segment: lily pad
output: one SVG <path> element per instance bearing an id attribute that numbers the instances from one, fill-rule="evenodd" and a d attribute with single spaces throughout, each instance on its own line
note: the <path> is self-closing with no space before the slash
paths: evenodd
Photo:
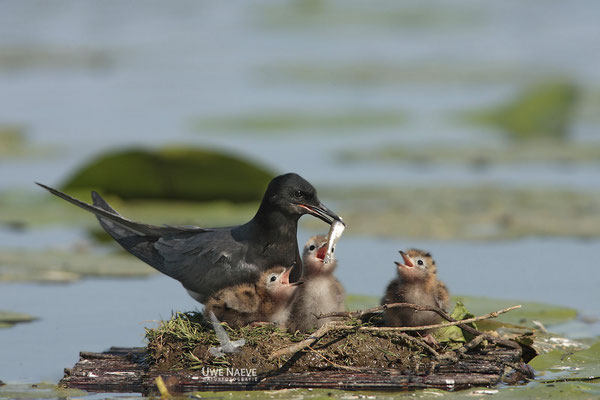
<path id="1" fill-rule="evenodd" d="M 30 315 L 26 314 L 0 310 L 0 328 L 10 327 L 18 323 L 30 322 L 35 320 L 36 318 Z"/>
<path id="2" fill-rule="evenodd" d="M 522 307 L 499 316 L 493 321 L 505 322 L 517 325 L 522 325 L 530 327 L 536 327 L 530 322 L 534 320 L 539 322 L 546 326 L 554 325 L 572 320 L 577 317 L 577 311 L 569 308 L 534 302 L 526 302 L 466 296 L 453 296 L 453 301 L 461 301 L 473 314 L 478 315 L 487 314 L 487 313 L 520 304 Z"/>
<path id="3" fill-rule="evenodd" d="M 536 357 L 529 363 L 540 375 L 544 381 L 554 383 L 561 381 L 591 381 L 595 380 L 600 384 L 600 341 L 587 349 L 578 351 L 574 351 L 554 350 Z"/>
<path id="4" fill-rule="evenodd" d="M 72 282 L 85 277 L 135 277 L 146 276 L 156 273 L 154 269 L 131 255 L 123 254 L 101 254 L 86 252 L 61 251 L 57 250 L 35 251 L 4 249 L 0 254 L 0 281 L 7 282 L 29 281 L 40 282 Z"/>
<path id="5" fill-rule="evenodd" d="M 544 139 L 564 140 L 569 132 L 571 120 L 579 93 L 579 89 L 576 85 L 569 81 L 559 79 L 540 83 L 534 86 L 527 88 L 511 102 L 491 109 L 477 112 L 469 113 L 467 118 L 473 122 L 495 125 L 504 130 L 512 139 L 519 140 Z"/>
<path id="6" fill-rule="evenodd" d="M 154 199 L 200 201 L 208 201 L 225 200 L 237 203 L 261 200 L 269 181 L 275 176 L 264 167 L 237 157 L 211 150 L 173 147 L 157 150 L 135 149 L 104 154 L 82 167 L 63 185 L 63 189 L 68 192 L 86 190 L 95 190 L 103 194 L 110 194 L 125 199 Z"/>
<path id="7" fill-rule="evenodd" d="M 196 124 L 198 130 L 212 132 L 216 131 L 223 132 L 245 132 L 250 131 L 264 133 L 278 133 L 304 131 L 319 134 L 326 132 L 346 132 L 350 130 L 363 130 L 367 128 L 393 127 L 403 124 L 406 120 L 404 113 L 397 110 L 388 110 L 380 111 L 355 109 L 347 111 L 325 114 L 321 112 L 281 111 L 274 111 L 261 114 L 256 113 L 243 115 L 226 116 L 218 118 L 208 118 L 199 120 Z"/>

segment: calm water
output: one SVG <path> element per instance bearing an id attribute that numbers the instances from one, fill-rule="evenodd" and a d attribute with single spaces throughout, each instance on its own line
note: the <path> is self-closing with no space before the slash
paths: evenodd
<path id="1" fill-rule="evenodd" d="M 245 155 L 279 171 L 297 171 L 319 187 L 331 184 L 484 183 L 512 186 L 546 186 L 600 190 L 600 169 L 596 164 L 568 168 L 546 165 L 505 165 L 477 171 L 458 166 L 339 164 L 335 156 L 338 150 L 378 147 L 384 144 L 424 145 L 441 142 L 456 146 L 497 143 L 501 140 L 487 131 L 451 125 L 447 117 L 452 111 L 501 101 L 514 93 L 527 76 L 567 75 L 586 87 L 597 87 L 600 81 L 599 2 L 546 0 L 489 2 L 463 1 L 453 3 L 453 10 L 438 0 L 425 9 L 421 2 L 381 2 L 379 10 L 356 10 L 374 14 L 365 24 L 347 17 L 355 6 L 324 1 L 335 22 L 323 23 L 307 15 L 282 26 L 268 17 L 282 10 L 271 2 L 147 2 L 143 6 L 122 2 L 88 1 L 17 1 L 3 1 L 0 16 L 0 123 L 24 124 L 31 145 L 55 150 L 51 155 L 0 159 L 0 190 L 26 187 L 37 195 L 33 180 L 55 185 L 91 156 L 107 149 L 132 145 L 193 144 L 218 148 Z M 73 365 L 80 350 L 99 351 L 112 345 L 131 346 L 143 344 L 143 327 L 170 316 L 172 310 L 188 310 L 197 307 L 176 282 L 158 275 L 150 278 L 129 280 L 93 279 L 67 285 L 0 284 L 0 308 L 40 316 L 38 321 L 0 330 L 0 379 L 11 382 L 57 381 L 65 368 Z M 539 301 L 570 306 L 591 317 L 600 317 L 596 253 L 600 242 L 537 238 L 487 243 L 421 241 L 347 236 L 338 244 L 339 276 L 349 292 L 379 295 L 394 272 L 392 261 L 400 248 L 413 246 L 430 249 L 439 263 L 441 276 L 455 293 Z M 334 133 L 315 130 L 294 132 L 283 136 L 246 132 L 223 134 L 193 129 L 193 121 L 198 117 L 295 110 L 330 112 L 363 109 L 402 109 L 409 117 L 405 125 Z M 408 76 L 372 83 L 285 79 L 266 72 L 296 65 L 318 68 L 348 68 L 368 61 L 375 66 L 414 65 L 416 70 L 430 68 L 482 71 L 504 68 L 516 72 L 506 79 L 494 77 L 473 82 L 462 79 L 423 79 L 414 81 Z M 28 247 L 65 247 L 82 235 L 78 229 L 52 228 L 26 233 Z M 572 137 L 583 142 L 599 140 L 597 123 L 578 119 Z M 424 16 L 422 23 L 391 23 L 384 17 L 391 12 L 414 14 Z M 0 230 L 2 247 L 20 247 L 25 240 L 21 234 Z M 587 336 L 600 335 L 597 325 L 576 327 Z"/>
<path id="2" fill-rule="evenodd" d="M 41 380 L 56 381 L 61 378 L 63 368 L 74 365 L 80 351 L 101 351 L 111 346 L 143 346 L 144 327 L 155 327 L 155 321 L 169 318 L 172 310 L 183 311 L 198 309 L 200 305 L 189 297 L 177 281 L 162 275 L 157 275 L 149 278 L 120 280 L 112 279 L 90 279 L 67 285 L 0 284 L 0 305 L 6 309 L 28 313 L 41 317 L 38 321 L 0 330 L 0 342 L 2 346 L 2 361 L 0 371 L 3 380 L 10 382 L 37 382 Z M 600 285 L 600 278 L 585 260 L 592 260 L 600 242 L 583 242 L 565 239 L 549 240 L 534 239 L 479 244 L 453 242 L 393 240 L 346 236 L 339 242 L 336 251 L 340 262 L 337 274 L 348 292 L 380 296 L 395 272 L 392 261 L 398 259 L 398 249 L 415 245 L 430 250 L 439 264 L 439 274 L 453 293 L 509 299 L 536 301 L 565 305 L 578 309 L 585 317 L 600 318 L 600 294 L 597 289 Z M 575 337 L 591 337 L 600 335 L 600 324 L 572 324 L 557 331 Z M 300 240 L 308 239 L 309 233 L 301 232 Z"/>

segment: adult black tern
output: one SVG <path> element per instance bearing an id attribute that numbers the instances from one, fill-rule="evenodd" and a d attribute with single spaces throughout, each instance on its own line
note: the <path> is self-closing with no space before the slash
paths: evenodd
<path id="1" fill-rule="evenodd" d="M 55 195 L 69 202 L 95 214 L 101 226 L 126 250 L 159 271 L 179 281 L 193 298 L 203 303 L 214 293 L 223 288 L 242 283 L 256 281 L 260 273 L 276 265 L 294 266 L 289 280 L 296 283 L 302 276 L 302 264 L 297 241 L 297 227 L 299 218 L 305 214 L 312 215 L 330 224 L 335 220 L 342 221 L 338 216 L 319 201 L 314 187 L 297 174 L 289 173 L 274 178 L 269 184 L 256 214 L 249 222 L 237 226 L 213 228 L 168 225 L 158 226 L 135 222 L 122 217 L 96 192 L 92 191 L 93 206 L 50 187 L 36 183 Z"/>

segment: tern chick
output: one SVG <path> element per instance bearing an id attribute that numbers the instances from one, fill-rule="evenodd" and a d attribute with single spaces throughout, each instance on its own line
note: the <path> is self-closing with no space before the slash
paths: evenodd
<path id="1" fill-rule="evenodd" d="M 227 322 L 230 326 L 235 328 L 257 322 L 266 322 L 278 324 L 284 327 L 289 313 L 289 303 L 295 292 L 299 283 L 289 283 L 289 277 L 292 267 L 288 268 L 277 266 L 263 272 L 256 283 L 244 283 L 221 290 L 207 300 L 204 313 L 208 316 L 212 312 L 221 321 Z"/>
<path id="2" fill-rule="evenodd" d="M 430 253 L 416 249 L 410 249 L 406 252 L 400 251 L 404 263 L 396 262 L 398 277 L 391 281 L 381 302 L 382 305 L 396 303 L 408 303 L 426 306 L 435 306 L 445 310 L 449 307 L 449 294 L 445 284 L 437 279 L 437 273 L 436 264 Z M 441 322 L 441 317 L 433 311 L 418 311 L 408 308 L 389 308 L 384 311 L 384 321 L 386 326 L 419 326 L 432 325 Z"/>
<path id="3" fill-rule="evenodd" d="M 304 266 L 303 285 L 299 287 L 292 304 L 288 326 L 291 331 L 298 330 L 304 332 L 319 327 L 336 318 L 317 318 L 317 316 L 334 312 L 345 311 L 344 303 L 345 293 L 343 286 L 333 275 L 337 262 L 332 251 L 328 252 L 328 241 L 327 237 L 321 235 L 310 238 L 303 249 L 303 262 Z M 324 261 L 326 254 L 330 254 L 328 262 Z"/>

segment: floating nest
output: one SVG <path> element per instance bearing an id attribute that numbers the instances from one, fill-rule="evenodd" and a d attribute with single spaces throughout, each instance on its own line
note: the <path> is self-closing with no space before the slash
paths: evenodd
<path id="1" fill-rule="evenodd" d="M 314 332 L 305 334 L 284 332 L 271 325 L 232 329 L 223 324 L 231 340 L 245 339 L 245 343 L 238 352 L 215 357 L 209 349 L 220 345 L 212 326 L 198 313 L 178 313 L 169 320 L 161 322 L 157 328 L 147 329 L 148 347 L 139 349 L 112 349 L 104 353 L 82 353 L 80 360 L 73 369 L 68 369 L 61 383 L 65 386 L 93 391 L 111 391 L 153 393 L 159 391 L 173 393 L 209 390 L 267 390 L 287 388 L 322 388 L 352 390 L 408 390 L 422 388 L 434 388 L 454 390 L 477 386 L 493 386 L 502 381 L 517 382 L 532 378 L 533 374 L 524 361 L 522 345 L 512 340 L 502 339 L 496 334 L 478 331 L 470 322 L 493 317 L 506 310 L 475 318 L 458 321 L 439 310 L 449 322 L 438 325 L 442 328 L 455 327 L 465 333 L 464 340 L 450 340 L 433 347 L 409 328 L 391 328 L 381 326 L 381 307 L 376 310 L 342 313 L 341 320 L 328 323 Z"/>

